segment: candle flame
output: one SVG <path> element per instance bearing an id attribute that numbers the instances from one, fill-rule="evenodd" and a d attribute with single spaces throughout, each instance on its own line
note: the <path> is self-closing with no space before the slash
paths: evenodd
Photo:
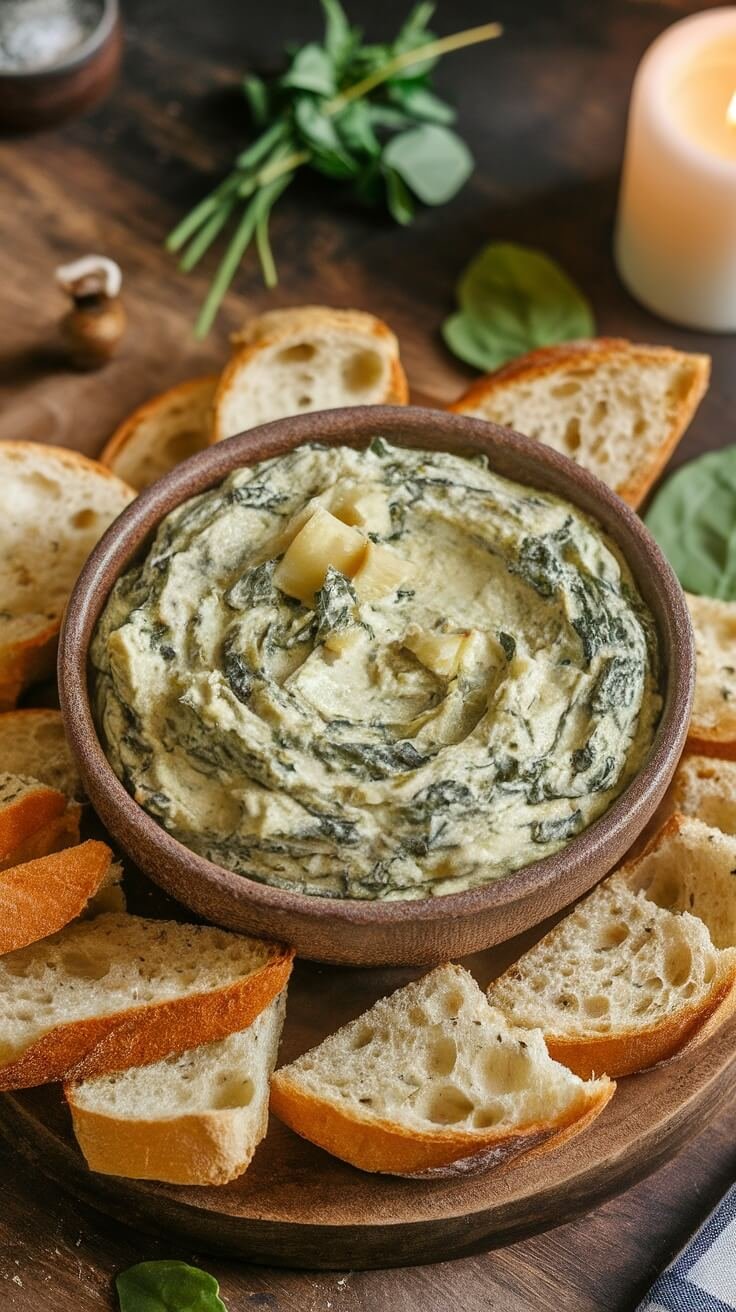
<path id="1" fill-rule="evenodd" d="M 736 91 L 734 91 L 729 103 L 726 113 L 726 120 L 729 125 L 736 127 Z"/>

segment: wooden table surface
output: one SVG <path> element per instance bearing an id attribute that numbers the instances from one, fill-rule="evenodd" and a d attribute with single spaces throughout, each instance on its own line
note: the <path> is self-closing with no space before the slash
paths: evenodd
<path id="1" fill-rule="evenodd" d="M 213 263 L 189 279 L 178 273 L 160 247 L 164 234 L 227 164 L 248 128 L 234 85 L 244 68 L 275 68 L 283 42 L 309 38 L 319 20 L 316 0 L 273 0 L 268 6 L 236 0 L 123 0 L 127 45 L 122 79 L 112 98 L 91 116 L 49 134 L 0 142 L 0 436 L 59 442 L 94 454 L 126 411 L 152 392 L 223 360 L 227 333 L 249 314 L 270 305 L 313 302 L 362 307 L 385 317 L 398 333 L 414 394 L 451 400 L 471 374 L 448 357 L 438 333 L 458 272 L 483 241 L 496 237 L 531 243 L 556 256 L 588 292 L 602 331 L 711 352 L 714 360 L 713 386 L 675 460 L 733 440 L 730 418 L 736 397 L 732 339 L 685 333 L 656 320 L 633 303 L 617 281 L 611 260 L 611 232 L 629 88 L 645 46 L 669 23 L 706 5 L 642 0 L 497 0 L 456 0 L 441 7 L 435 26 L 441 33 L 497 17 L 507 26 L 504 41 L 452 57 L 443 64 L 437 81 L 460 107 L 460 123 L 479 165 L 471 183 L 449 207 L 425 213 L 406 231 L 348 205 L 327 185 L 295 186 L 279 207 L 272 235 L 282 278 L 276 293 L 265 294 L 252 263 L 240 274 L 217 329 L 203 345 L 189 331 Z M 736 1109 L 732 1109 L 656 1175 L 582 1220 L 490 1255 L 422 1269 L 327 1276 L 251 1268 L 200 1258 L 219 1277 L 229 1312 L 268 1308 L 277 1312 L 479 1312 L 497 1308 L 507 1312 L 627 1312 L 736 1175 Z M 117 1270 L 146 1257 L 198 1257 L 126 1230 L 59 1195 L 41 1178 L 29 1178 L 11 1152 L 3 1148 L 0 1169 L 0 1306 L 4 1312 L 89 1312 L 113 1308 L 112 1278 Z M 64 306 L 51 278 L 56 263 L 92 249 L 110 254 L 123 265 L 130 328 L 121 352 L 102 373 L 78 376 L 66 371 L 55 347 L 55 324 Z M 405 7 L 386 0 L 351 0 L 350 11 L 373 36 L 390 35 Z"/>

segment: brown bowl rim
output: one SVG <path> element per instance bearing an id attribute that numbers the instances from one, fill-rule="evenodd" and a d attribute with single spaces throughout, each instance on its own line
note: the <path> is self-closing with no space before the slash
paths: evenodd
<path id="1" fill-rule="evenodd" d="M 692 629 L 684 595 L 677 578 L 641 519 L 606 485 L 559 452 L 510 429 L 464 415 L 416 406 L 357 406 L 305 414 L 278 420 L 216 443 L 184 462 L 143 492 L 113 522 L 89 556 L 71 593 L 60 634 L 58 664 L 60 702 L 69 741 L 91 795 L 99 788 L 118 811 L 125 826 L 160 850 L 165 858 L 238 901 L 308 920 L 374 925 L 413 921 L 457 920 L 525 900 L 585 866 L 606 866 L 603 850 L 624 833 L 640 833 L 663 790 L 662 776 L 668 783 L 685 742 L 694 688 L 695 656 Z M 499 471 L 516 481 L 562 496 L 591 517 L 618 545 L 656 620 L 662 659 L 663 707 L 655 738 L 644 764 L 608 810 L 557 852 L 476 889 L 413 900 L 397 901 L 328 898 L 284 890 L 225 869 L 198 855 L 168 833 L 130 796 L 109 765 L 95 729 L 87 687 L 89 642 L 114 582 L 138 555 L 165 515 L 185 500 L 217 485 L 233 470 L 310 442 L 363 447 L 376 435 L 400 445 L 446 450 L 456 454 L 485 452 L 493 469 L 520 455 L 529 467 L 529 479 Z"/>

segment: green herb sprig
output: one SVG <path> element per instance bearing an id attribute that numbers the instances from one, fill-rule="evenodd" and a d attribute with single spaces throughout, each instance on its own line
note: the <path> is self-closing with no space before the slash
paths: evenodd
<path id="1" fill-rule="evenodd" d="M 242 86 L 254 123 L 263 131 L 236 159 L 232 172 L 179 223 L 166 240 L 169 251 L 182 253 L 180 268 L 190 272 L 228 225 L 234 229 L 194 328 L 198 337 L 206 336 L 249 244 L 254 241 L 266 286 L 274 287 L 278 276 L 269 238 L 270 213 L 302 166 L 350 185 L 360 200 L 373 205 L 385 203 L 396 222 L 408 225 L 414 216 L 416 199 L 430 206 L 447 202 L 463 185 L 473 169 L 472 155 L 463 141 L 451 128 L 456 112 L 431 89 L 431 73 L 442 55 L 500 36 L 501 25 L 492 22 L 443 38 L 436 38 L 427 26 L 436 7 L 431 3 L 417 3 L 392 43 L 364 45 L 361 32 L 350 24 L 339 0 L 321 0 L 325 21 L 324 39 L 291 51 L 286 73 L 268 82 L 249 74 Z"/>

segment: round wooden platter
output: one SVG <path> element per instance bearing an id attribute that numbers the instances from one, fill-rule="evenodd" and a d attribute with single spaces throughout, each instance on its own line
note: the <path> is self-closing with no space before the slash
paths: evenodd
<path id="1" fill-rule="evenodd" d="M 513 1162 L 504 1170 L 453 1181 L 411 1181 L 361 1173 L 295 1136 L 272 1116 L 269 1133 L 244 1177 L 220 1188 L 185 1188 L 90 1174 L 74 1141 L 61 1091 L 57 1086 L 0 1096 L 0 1128 L 29 1163 L 83 1200 L 129 1225 L 185 1243 L 188 1247 L 265 1264 L 314 1269 L 354 1269 L 419 1264 L 457 1257 L 513 1241 L 532 1232 L 553 1227 L 596 1205 L 656 1169 L 703 1127 L 736 1091 L 736 1015 L 719 1030 L 663 1067 L 621 1081 L 613 1100 L 589 1130 L 558 1151 Z M 422 972 L 407 970 L 355 970 L 298 963 L 290 989 L 288 1015 L 280 1059 L 287 1062 L 385 994 Z M 472 958 L 466 963 L 483 985 L 526 946 L 518 940 Z"/>

